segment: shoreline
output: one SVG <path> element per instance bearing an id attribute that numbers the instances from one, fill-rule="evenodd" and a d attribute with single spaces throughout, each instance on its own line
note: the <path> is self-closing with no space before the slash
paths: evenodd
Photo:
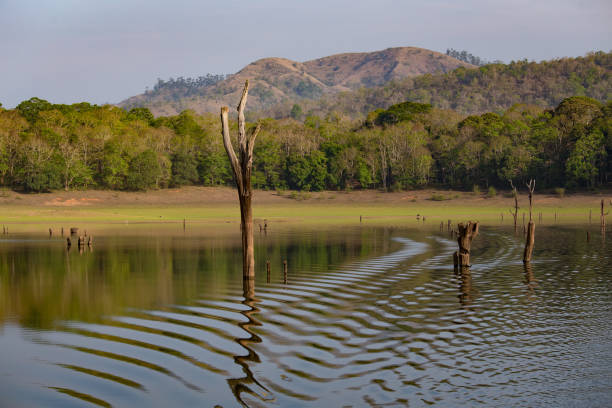
<path id="1" fill-rule="evenodd" d="M 414 225 L 417 217 L 425 216 L 427 224 L 436 226 L 451 219 L 454 223 L 470 219 L 497 225 L 512 225 L 512 216 L 509 211 L 514 203 L 508 192 L 500 192 L 494 197 L 466 192 L 426 189 L 397 192 L 383 192 L 372 190 L 344 192 L 329 191 L 308 193 L 287 191 L 281 192 L 258 190 L 254 192 L 253 204 L 255 229 L 265 219 L 272 223 L 301 224 L 353 225 L 362 223 L 382 225 Z M 185 187 L 178 189 L 169 189 L 144 192 L 125 192 L 93 190 L 28 194 L 4 191 L 0 198 L 0 225 L 30 225 L 47 224 L 51 227 L 64 223 L 85 223 L 103 225 L 145 224 L 172 225 L 184 222 L 201 225 L 238 224 L 240 219 L 235 189 L 227 187 Z M 600 201 L 604 199 L 605 211 L 612 213 L 612 191 L 595 194 L 571 194 L 564 197 L 550 194 L 539 194 L 534 196 L 533 218 L 537 221 L 542 212 L 542 224 L 589 223 L 589 211 L 592 225 L 600 225 Z M 519 194 L 519 208 L 518 224 L 522 227 L 522 213 L 529 219 L 527 194 Z"/>

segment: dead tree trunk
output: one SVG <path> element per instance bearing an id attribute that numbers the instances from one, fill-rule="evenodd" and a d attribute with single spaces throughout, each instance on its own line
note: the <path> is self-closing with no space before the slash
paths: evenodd
<path id="1" fill-rule="evenodd" d="M 513 216 L 514 220 L 514 230 L 516 234 L 517 228 L 517 219 L 519 206 L 518 205 L 518 192 L 516 188 L 513 184 L 512 180 L 509 180 L 510 184 L 512 188 L 512 191 L 515 203 L 514 209 L 514 213 L 511 208 L 510 212 Z"/>
<path id="2" fill-rule="evenodd" d="M 533 192 L 535 188 L 535 180 L 531 179 L 529 183 L 527 184 L 529 201 L 529 223 L 527 228 L 527 232 L 526 241 L 524 252 L 523 262 L 530 262 L 532 256 L 535 240 L 535 224 L 532 218 L 532 204 Z"/>
<path id="3" fill-rule="evenodd" d="M 222 131 L 224 146 L 232 168 L 237 189 L 240 206 L 241 218 L 241 225 L 243 256 L 243 277 L 246 279 L 254 279 L 255 273 L 253 233 L 252 208 L 252 199 L 251 176 L 253 156 L 253 150 L 256 137 L 260 129 L 259 125 L 247 134 L 245 130 L 245 124 L 244 109 L 246 104 L 249 84 L 246 80 L 240 101 L 237 108 L 238 114 L 238 136 L 239 158 L 235 154 L 230 136 L 228 116 L 229 108 L 225 106 L 221 108 L 221 117 Z"/>
<path id="4" fill-rule="evenodd" d="M 459 251 L 455 252 L 454 258 L 459 267 L 470 267 L 470 258 L 471 244 L 473 239 L 478 235 L 479 229 L 479 222 L 473 223 L 470 220 L 465 226 L 462 222 L 458 224 L 458 236 L 457 240 L 459 245 Z"/>

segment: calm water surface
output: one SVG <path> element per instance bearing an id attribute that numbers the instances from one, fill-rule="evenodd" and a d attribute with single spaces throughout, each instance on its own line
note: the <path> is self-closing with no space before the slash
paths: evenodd
<path id="1" fill-rule="evenodd" d="M 612 235 L 606 241 L 595 228 L 587 244 L 584 227 L 538 227 L 534 262 L 527 270 L 521 262 L 523 242 L 511 230 L 484 227 L 473 245 L 471 273 L 454 273 L 450 258 L 457 244 L 445 233 L 412 229 L 354 227 L 332 230 L 286 229 L 256 236 L 257 281 L 254 288 L 243 288 L 238 234 L 216 239 L 210 231 L 190 232 L 186 235 L 158 233 L 97 237 L 93 251 L 64 250 L 63 240 L 16 234 L 0 240 L 0 407 L 42 406 L 49 407 L 106 406 L 131 407 L 256 406 L 417 406 L 612 407 Z M 288 261 L 288 275 L 283 274 L 283 259 Z M 269 280 L 264 262 L 272 264 Z"/>

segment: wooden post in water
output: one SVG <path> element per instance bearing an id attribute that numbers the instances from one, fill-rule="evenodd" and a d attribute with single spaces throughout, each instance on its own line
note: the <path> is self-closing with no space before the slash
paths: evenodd
<path id="1" fill-rule="evenodd" d="M 241 226 L 243 257 L 243 279 L 254 279 L 255 275 L 254 248 L 253 233 L 251 176 L 253 159 L 253 150 L 256 138 L 260 128 L 259 124 L 248 135 L 245 129 L 245 123 L 244 110 L 247 100 L 249 84 L 248 79 L 245 83 L 241 98 L 237 108 L 238 114 L 238 135 L 239 157 L 236 157 L 230 136 L 228 115 L 230 109 L 226 106 L 222 107 L 220 116 L 222 128 L 223 143 L 232 168 L 237 189 L 240 206 L 241 218 Z"/>
<path id="2" fill-rule="evenodd" d="M 267 283 L 270 283 L 271 271 L 270 265 L 270 261 L 268 260 L 266 261 L 267 277 Z"/>
<path id="3" fill-rule="evenodd" d="M 458 224 L 458 236 L 457 240 L 459 245 L 459 251 L 455 252 L 454 258 L 456 257 L 458 266 L 463 267 L 470 267 L 470 258 L 471 244 L 473 239 L 478 235 L 479 231 L 479 222 L 473 223 L 470 220 L 465 226 L 462 222 Z"/>
<path id="4" fill-rule="evenodd" d="M 586 233 L 586 238 L 588 244 L 590 241 L 590 233 L 588 230 Z"/>
<path id="5" fill-rule="evenodd" d="M 447 229 L 450 233 L 451 229 L 451 224 L 452 222 L 449 218 L 447 225 Z"/>
<path id="6" fill-rule="evenodd" d="M 283 263 L 284 280 L 284 284 L 287 284 L 288 272 L 287 260 L 284 260 Z"/>
<path id="7" fill-rule="evenodd" d="M 530 262 L 532 257 L 535 240 L 535 224 L 532 219 L 532 204 L 533 192 L 535 188 L 535 180 L 531 179 L 529 183 L 527 184 L 529 201 L 529 224 L 528 224 L 526 240 L 523 259 L 523 262 Z"/>
<path id="8" fill-rule="evenodd" d="M 49 237 L 51 238 L 53 234 L 52 229 L 53 228 L 49 228 Z"/>
<path id="9" fill-rule="evenodd" d="M 513 197 L 515 202 L 514 211 L 510 210 L 511 215 L 513 216 L 514 222 L 514 230 L 516 234 L 517 228 L 517 219 L 519 206 L 518 205 L 518 192 L 516 188 L 513 184 L 512 180 L 509 180 L 510 184 L 512 188 Z"/>
<path id="10" fill-rule="evenodd" d="M 600 225 L 602 229 L 605 229 L 606 223 L 605 217 L 609 214 L 606 212 L 604 212 L 604 201 L 602 198 L 601 203 L 601 208 Z"/>
<path id="11" fill-rule="evenodd" d="M 64 234 L 64 229 L 65 228 L 61 227 L 61 235 L 63 238 Z"/>

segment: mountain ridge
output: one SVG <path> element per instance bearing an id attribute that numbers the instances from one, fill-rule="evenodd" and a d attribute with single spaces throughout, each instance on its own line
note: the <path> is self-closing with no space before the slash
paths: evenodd
<path id="1" fill-rule="evenodd" d="M 383 85 L 391 81 L 403 79 L 429 73 L 445 73 L 460 67 L 470 68 L 475 66 L 438 52 L 415 47 L 395 47 L 373 52 L 340 53 L 303 62 L 295 61 L 279 57 L 262 58 L 247 65 L 239 71 L 216 83 L 198 88 L 195 92 L 183 92 L 179 89 L 171 91 L 162 89 L 137 95 L 120 102 L 118 106 L 128 109 L 135 107 L 148 107 L 154 115 L 173 115 L 187 109 L 200 113 L 217 111 L 221 105 L 232 105 L 239 99 L 241 90 L 245 80 L 250 79 L 249 108 L 253 111 L 261 111 L 281 103 L 304 100 L 314 100 L 324 95 L 332 95 L 365 87 L 367 88 Z"/>

